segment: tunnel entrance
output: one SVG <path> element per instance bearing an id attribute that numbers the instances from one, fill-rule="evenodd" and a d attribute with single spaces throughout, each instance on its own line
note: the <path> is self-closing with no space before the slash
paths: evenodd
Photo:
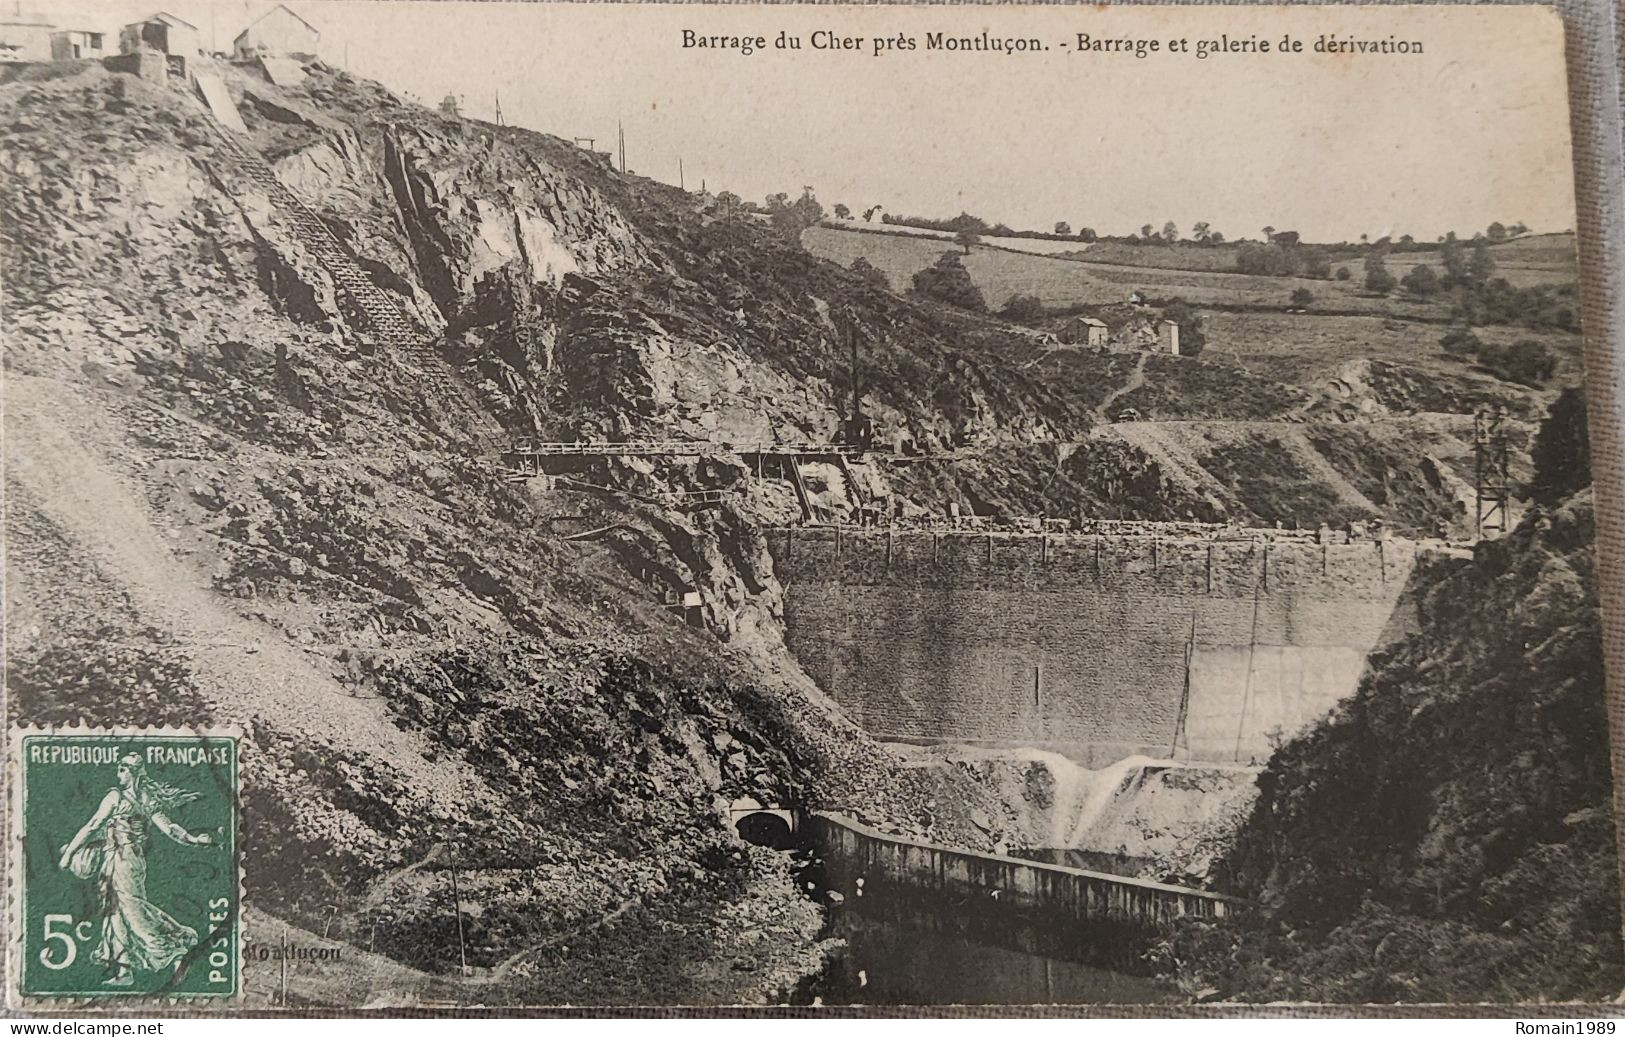
<path id="1" fill-rule="evenodd" d="M 741 837 L 751 844 L 777 849 L 788 849 L 793 847 L 794 843 L 791 824 L 775 813 L 765 812 L 757 812 L 748 814 L 738 819 L 735 824 L 736 830 Z"/>
<path id="2" fill-rule="evenodd" d="M 743 797 L 732 804 L 729 810 L 730 818 L 736 831 L 742 839 L 752 844 L 781 850 L 794 848 L 798 843 L 798 820 L 794 811 L 780 806 L 764 804 L 751 797 Z"/>

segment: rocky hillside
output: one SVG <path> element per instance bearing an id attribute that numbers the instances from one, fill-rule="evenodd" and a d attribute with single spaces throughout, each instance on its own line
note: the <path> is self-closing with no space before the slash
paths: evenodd
<path id="1" fill-rule="evenodd" d="M 764 550 L 737 510 L 682 511 L 668 492 L 719 473 L 630 468 L 593 473 L 594 492 L 546 491 L 506 480 L 486 456 L 493 428 L 627 431 L 637 406 L 593 407 L 591 389 L 637 401 L 659 365 L 615 361 L 671 345 L 649 312 L 615 305 L 596 279 L 615 278 L 629 299 L 674 265 L 604 187 L 608 173 L 544 159 L 557 142 L 496 143 L 317 66 L 296 98 L 232 72 L 232 86 L 259 147 L 443 357 L 471 372 L 442 391 L 416 356 L 387 350 L 297 228 L 222 143 L 194 98 L 86 64 L 12 71 L 0 94 L 4 118 L 8 720 L 36 723 L 235 724 L 244 730 L 248 897 L 268 927 L 344 941 L 361 967 L 333 977 L 320 996 L 343 1003 L 489 999 L 720 1003 L 779 998 L 820 961 L 819 915 L 789 882 L 785 860 L 741 845 L 721 809 L 737 795 L 843 806 L 894 828 L 976 846 L 991 840 L 971 816 L 1001 809 L 971 782 L 901 771 L 774 649 L 772 580 Z M 673 587 L 704 587 L 706 607 L 691 623 L 664 603 Z M 450 878 L 457 868 L 470 977 L 449 977 L 460 957 Z M 671 402 L 648 412 L 667 436 L 688 434 Z M 726 386 L 687 366 L 663 385 Z M 516 320 L 538 332 L 520 348 L 508 337 Z M 722 345 L 745 356 L 737 329 Z M 579 394 L 580 413 L 553 409 Z M 643 966 L 627 971 L 629 941 Z"/>
<path id="2" fill-rule="evenodd" d="M 1514 532 L 1433 574 L 1418 633 L 1373 659 L 1362 688 L 1327 723 L 1283 747 L 1259 777 L 1260 798 L 1227 862 L 1230 888 L 1262 901 L 1251 925 L 1192 926 L 1166 948 L 1164 961 L 1197 989 L 1208 985 L 1237 1000 L 1440 1001 L 1609 1000 L 1618 993 L 1622 960 L 1616 838 L 1613 819 L 1590 491 L 1586 488 L 1529 514 Z"/>
<path id="3" fill-rule="evenodd" d="M 1437 458 L 1368 426 L 1332 428 L 1347 447 L 1320 467 L 1282 472 L 1283 491 L 1245 505 L 1186 493 L 1173 473 L 1151 494 L 1123 488 L 1167 463 L 1159 451 L 1134 441 L 1086 454 L 1088 475 L 1078 493 L 1053 485 L 1054 451 L 1093 441 L 1124 407 L 1154 423 L 1209 418 L 1296 422 L 1316 402 L 1301 389 L 1252 374 L 1230 361 L 1052 351 L 1023 330 L 993 319 L 900 297 L 813 255 L 764 224 L 720 209 L 714 199 L 612 171 L 604 158 L 542 133 L 441 118 L 349 76 L 314 66 L 304 87 L 281 89 L 235 71 L 227 79 L 259 150 L 360 257 L 375 281 L 419 320 L 506 431 L 556 439 L 693 438 L 723 442 L 826 441 L 837 437 L 856 383 L 863 407 L 887 442 L 906 440 L 922 451 L 959 453 L 959 462 L 874 477 L 906 515 L 940 515 L 950 502 L 965 511 L 1250 519 L 1285 514 L 1306 525 L 1382 515 L 1408 533 L 1457 526 L 1456 499 L 1438 490 Z M 662 465 L 657 473 L 616 470 L 594 474 L 637 493 L 678 483 L 692 488 L 737 487 L 742 472 Z M 1265 437 L 1237 447 L 1235 465 L 1274 471 L 1278 446 Z M 756 519 L 792 517 L 791 497 L 749 491 L 745 510 Z M 1375 471 L 1388 491 L 1351 505 L 1336 485 Z M 1202 474 L 1206 483 L 1229 478 L 1221 466 Z"/>

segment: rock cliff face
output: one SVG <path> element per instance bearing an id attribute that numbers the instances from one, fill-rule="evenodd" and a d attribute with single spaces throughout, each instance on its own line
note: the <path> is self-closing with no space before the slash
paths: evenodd
<path id="1" fill-rule="evenodd" d="M 296 92 L 225 70 L 256 147 L 459 376 L 440 389 L 415 355 L 386 348 L 294 217 L 243 168 L 192 97 L 87 65 L 9 70 L 0 88 L 4 130 L 9 721 L 240 726 L 244 728 L 249 902 L 274 920 L 349 944 L 352 954 L 315 997 L 344 1004 L 421 999 L 720 1003 L 778 998 L 819 961 L 818 915 L 790 884 L 783 859 L 755 854 L 735 839 L 722 808 L 735 796 L 829 804 L 947 842 L 987 845 L 969 811 L 1001 808 L 965 779 L 901 771 L 777 652 L 770 567 L 739 508 L 689 511 L 672 505 L 673 491 L 739 483 L 738 463 L 619 464 L 577 474 L 585 490 L 507 483 L 480 453 L 494 421 L 518 432 L 689 435 L 679 417 L 726 394 L 768 387 L 740 421 L 826 421 L 785 374 L 755 370 L 742 331 L 690 326 L 645 285 L 671 284 L 676 266 L 599 163 L 557 142 L 445 122 L 319 65 Z M 469 962 L 506 982 L 455 977 L 459 926 L 448 879 L 455 859 Z M 703 622 L 689 626 L 661 594 L 702 587 Z"/>

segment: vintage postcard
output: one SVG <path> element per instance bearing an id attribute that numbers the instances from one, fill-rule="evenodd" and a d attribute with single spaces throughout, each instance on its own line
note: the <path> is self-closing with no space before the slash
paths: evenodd
<path id="1" fill-rule="evenodd" d="M 8 996 L 12 1010 L 375 1011 L 640 1006 L 939 1006 L 1442 1005 L 1608 1002 L 1625 989 L 1562 19 L 1548 7 L 592 4 L 87 0 L 24 4 L 0 15 L 0 241 L 3 245 Z"/>

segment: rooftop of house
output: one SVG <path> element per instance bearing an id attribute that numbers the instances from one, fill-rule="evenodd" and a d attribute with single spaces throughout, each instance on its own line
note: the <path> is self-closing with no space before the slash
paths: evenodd
<path id="1" fill-rule="evenodd" d="M 291 16 L 311 31 L 319 36 L 321 32 L 307 20 L 284 5 L 279 4 L 253 22 L 239 34 L 239 38 L 267 19 L 279 12 Z"/>
<path id="2" fill-rule="evenodd" d="M 160 21 L 172 26 L 197 30 L 196 26 L 166 12 L 160 11 L 128 24 L 143 24 L 156 21 Z"/>

